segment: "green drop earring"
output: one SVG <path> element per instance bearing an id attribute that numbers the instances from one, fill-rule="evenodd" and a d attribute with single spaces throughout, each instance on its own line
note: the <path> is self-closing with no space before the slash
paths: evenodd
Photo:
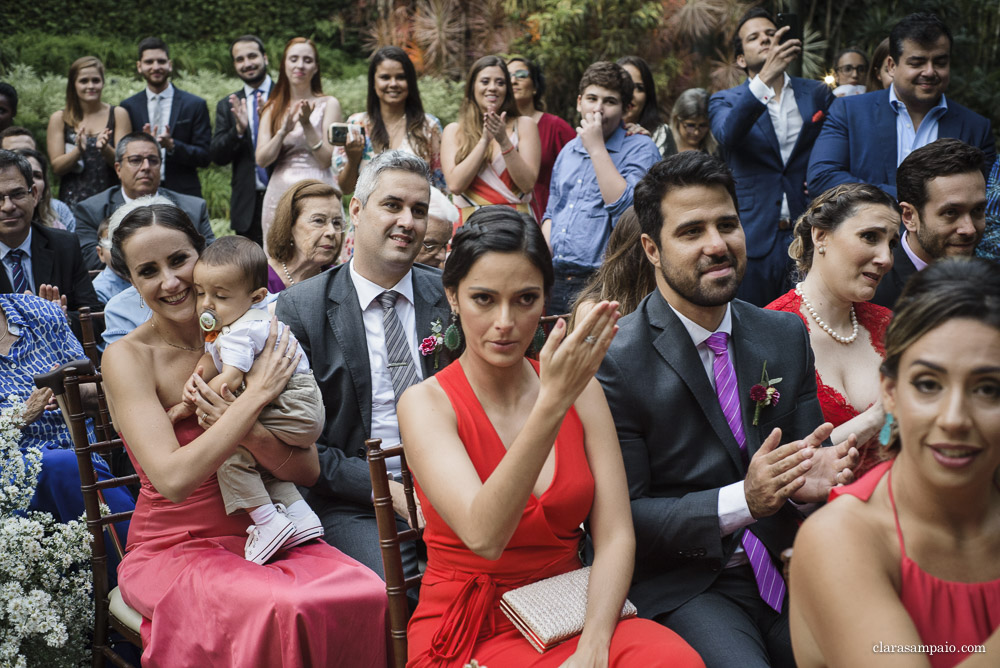
<path id="1" fill-rule="evenodd" d="M 546 333 L 540 322 L 533 336 L 531 345 L 531 349 L 534 354 L 539 354 L 545 343 L 546 339 Z"/>
<path id="2" fill-rule="evenodd" d="M 458 315 L 452 310 L 450 324 L 445 330 L 443 336 L 443 342 L 445 346 L 449 351 L 454 352 L 461 346 L 461 331 L 457 325 Z"/>

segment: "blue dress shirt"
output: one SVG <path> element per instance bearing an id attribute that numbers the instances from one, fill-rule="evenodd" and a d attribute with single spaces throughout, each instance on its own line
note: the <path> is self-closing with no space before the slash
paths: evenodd
<path id="1" fill-rule="evenodd" d="M 542 220 L 551 219 L 550 238 L 553 250 L 553 262 L 556 269 L 595 269 L 600 266 L 609 236 L 620 215 L 633 203 L 634 186 L 661 157 L 655 144 L 650 137 L 639 134 L 627 136 L 623 127 L 619 127 L 606 142 L 608 152 L 615 166 L 628 185 L 618 199 L 609 205 L 604 202 L 590 156 L 578 137 L 570 141 L 560 152 L 553 168 L 548 206 Z"/>
<path id="2" fill-rule="evenodd" d="M 891 107 L 897 115 L 896 125 L 897 143 L 897 167 L 912 151 L 938 140 L 939 119 L 946 113 L 948 108 L 946 99 L 943 93 L 938 103 L 926 113 L 917 130 L 913 130 L 913 123 L 909 113 L 904 103 L 897 98 L 895 91 L 895 86 L 890 86 L 889 101 Z"/>

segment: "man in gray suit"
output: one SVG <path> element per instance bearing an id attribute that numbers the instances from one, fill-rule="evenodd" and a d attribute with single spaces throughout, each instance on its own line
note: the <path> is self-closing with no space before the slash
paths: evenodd
<path id="1" fill-rule="evenodd" d="M 700 152 L 685 152 L 656 164 L 636 187 L 635 201 L 646 256 L 656 269 L 657 289 L 624 319 L 598 374 L 614 417 L 628 477 L 637 545 L 636 565 L 630 597 L 642 614 L 675 630 L 700 653 L 708 666 L 795 666 L 790 643 L 785 585 L 780 573 L 780 553 L 791 546 L 802 512 L 793 504 L 823 501 L 834 482 L 847 482 L 858 456 L 852 442 L 823 449 L 832 428 L 824 422 L 817 398 L 813 357 L 804 325 L 794 314 L 763 310 L 734 298 L 746 266 L 746 250 L 731 173 L 722 161 Z M 766 365 L 767 374 L 780 394 L 755 403 Z"/>
<path id="2" fill-rule="evenodd" d="M 321 468 L 319 481 L 307 491 L 305 498 L 323 521 L 326 541 L 384 577 L 364 440 L 378 437 L 388 446 L 400 442 L 395 402 L 408 385 L 434 374 L 434 356 L 421 356 L 417 347 L 436 321 L 447 323 L 450 313 L 438 270 L 414 264 L 426 231 L 430 195 L 428 166 L 422 160 L 401 151 L 386 151 L 375 158 L 361 173 L 349 209 L 356 231 L 354 255 L 350 261 L 281 292 L 275 314 L 291 329 L 309 359 L 326 404 L 326 425 L 318 445 Z M 403 487 L 398 481 L 389 483 L 401 530 L 406 528 Z M 416 574 L 416 555 L 411 542 L 402 554 L 407 575 Z"/>
<path id="3" fill-rule="evenodd" d="M 99 224 L 126 202 L 143 196 L 157 194 L 167 197 L 186 213 L 200 234 L 204 235 L 207 245 L 214 240 L 205 200 L 199 197 L 179 193 L 160 187 L 160 160 L 159 145 L 151 135 L 141 131 L 134 131 L 121 139 L 117 145 L 115 169 L 121 181 L 121 186 L 115 186 L 79 202 L 73 209 L 77 224 L 76 231 L 87 268 L 93 270 L 104 268 L 96 253 Z"/>

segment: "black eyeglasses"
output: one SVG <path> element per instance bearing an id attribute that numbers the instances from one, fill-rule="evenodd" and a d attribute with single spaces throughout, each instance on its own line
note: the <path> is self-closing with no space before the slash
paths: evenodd
<path id="1" fill-rule="evenodd" d="M 849 75 L 853 73 L 860 75 L 864 74 L 867 69 L 867 65 L 844 65 L 836 68 L 837 72 L 844 75 Z"/>
<path id="2" fill-rule="evenodd" d="M 708 123 L 703 122 L 699 123 L 691 122 L 683 122 L 682 125 L 686 131 L 691 132 L 706 130 L 709 128 Z"/>
<path id="3" fill-rule="evenodd" d="M 0 204 L 1 206 L 8 197 L 14 204 L 18 204 L 27 200 L 31 195 L 31 191 L 27 189 L 18 189 L 9 193 L 0 193 Z"/>
<path id="4" fill-rule="evenodd" d="M 143 156 L 137 155 L 125 157 L 128 164 L 136 168 L 141 167 L 144 162 L 148 160 L 151 167 L 158 167 L 161 163 L 161 159 L 159 155 L 145 155 Z"/>

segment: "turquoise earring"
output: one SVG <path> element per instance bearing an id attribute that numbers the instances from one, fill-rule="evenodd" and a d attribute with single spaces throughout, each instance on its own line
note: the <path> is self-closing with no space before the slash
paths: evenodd
<path id="1" fill-rule="evenodd" d="M 895 421 L 894 417 L 892 413 L 886 413 L 885 421 L 878 435 L 878 441 L 882 447 L 886 447 L 889 445 L 892 435 L 892 428 Z"/>
<path id="2" fill-rule="evenodd" d="M 449 325 L 445 330 L 443 336 L 443 342 L 445 346 L 449 351 L 454 352 L 462 345 L 460 328 L 456 325 L 458 317 L 456 313 L 452 310 L 451 315 L 451 321 Z"/>

